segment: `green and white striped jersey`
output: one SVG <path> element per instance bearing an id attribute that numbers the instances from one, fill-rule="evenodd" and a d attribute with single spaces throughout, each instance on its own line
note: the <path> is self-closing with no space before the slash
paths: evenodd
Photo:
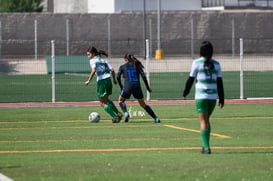
<path id="1" fill-rule="evenodd" d="M 91 59 L 90 60 L 90 67 L 92 68 L 96 68 L 97 81 L 104 79 L 110 78 L 111 77 L 111 73 L 110 71 L 112 68 L 110 64 L 109 64 L 107 60 L 105 60 L 99 56 L 96 56 Z"/>
<path id="2" fill-rule="evenodd" d="M 196 78 L 195 91 L 195 99 L 205 99 L 214 100 L 218 98 L 217 87 L 217 78 L 222 76 L 221 66 L 220 66 L 219 62 L 213 59 L 210 60 L 214 63 L 214 68 L 213 70 L 209 70 L 208 66 L 204 68 L 205 57 L 201 57 L 193 61 L 190 74 L 190 77 L 194 77 Z"/>

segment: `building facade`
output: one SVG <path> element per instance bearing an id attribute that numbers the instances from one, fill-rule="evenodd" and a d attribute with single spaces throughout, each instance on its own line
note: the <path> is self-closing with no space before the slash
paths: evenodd
<path id="1" fill-rule="evenodd" d="M 158 9 L 158 2 L 160 2 L 161 10 L 166 11 L 194 10 L 200 10 L 204 7 L 206 11 L 208 7 L 223 7 L 217 9 L 240 8 L 244 8 L 248 7 L 255 8 L 273 8 L 273 0 L 189 0 L 129 0 L 44 0 L 44 4 L 43 4 L 45 12 L 64 13 L 82 13 L 80 14 L 89 13 L 119 13 L 125 11 L 143 11 L 144 7 L 148 11 Z"/>
<path id="2" fill-rule="evenodd" d="M 141 11 L 145 8 L 147 10 L 157 10 L 158 6 L 158 2 L 160 2 L 161 8 L 163 10 L 171 11 L 174 10 L 201 10 L 201 0 L 190 0 L 192 1 L 184 0 L 98 0 L 46 0 L 48 5 L 53 4 L 53 9 L 48 8 L 48 11 L 51 11 L 55 13 L 119 13 L 123 11 Z"/>

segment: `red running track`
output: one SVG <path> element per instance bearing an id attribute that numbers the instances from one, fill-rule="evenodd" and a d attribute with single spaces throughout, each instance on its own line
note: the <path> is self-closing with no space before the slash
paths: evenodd
<path id="1" fill-rule="evenodd" d="M 0 108 L 12 108 L 31 107 L 57 107 L 76 106 L 100 106 L 100 103 L 96 101 L 92 102 L 59 102 L 53 103 L 49 102 L 45 102 L 25 103 L 0 103 Z M 273 103 L 273 99 L 255 99 L 247 100 L 249 99 L 243 100 L 237 100 L 233 99 L 235 100 L 225 100 L 225 104 L 271 104 Z M 146 101 L 147 104 L 152 105 L 169 105 L 188 104 L 195 104 L 195 100 L 165 100 L 163 101 L 154 100 L 150 101 Z M 126 101 L 127 105 L 138 105 L 138 101 Z M 117 102 L 114 103 L 117 104 Z"/>

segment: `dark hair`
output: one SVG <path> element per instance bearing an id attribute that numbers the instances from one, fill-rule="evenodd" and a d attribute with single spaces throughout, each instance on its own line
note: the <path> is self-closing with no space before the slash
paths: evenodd
<path id="1" fill-rule="evenodd" d="M 134 67 L 137 68 L 144 68 L 143 64 L 138 60 L 135 56 L 128 53 L 126 53 L 124 57 L 124 58 L 128 59 L 129 62 L 133 63 Z"/>
<path id="2" fill-rule="evenodd" d="M 205 58 L 204 69 L 206 70 L 208 67 L 209 71 L 210 71 L 214 69 L 214 65 L 212 61 L 211 60 L 211 59 L 213 55 L 213 48 L 212 44 L 208 41 L 204 41 L 201 43 L 200 50 L 200 56 L 204 57 Z"/>
<path id="3" fill-rule="evenodd" d="M 87 52 L 89 52 L 95 55 L 96 56 L 100 56 L 101 57 L 103 55 L 107 57 L 108 57 L 108 55 L 105 51 L 101 50 L 98 51 L 95 47 L 89 47 L 87 50 Z"/>

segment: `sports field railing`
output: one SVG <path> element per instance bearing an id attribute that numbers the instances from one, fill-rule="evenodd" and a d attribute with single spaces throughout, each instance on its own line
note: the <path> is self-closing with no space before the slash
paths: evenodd
<path id="1" fill-rule="evenodd" d="M 273 98 L 273 82 L 272 78 L 273 74 L 273 57 L 271 52 L 260 54 L 250 53 L 247 51 L 253 39 L 244 39 L 244 45 L 241 49 L 240 54 L 240 41 L 236 39 L 236 50 L 234 55 L 231 53 L 222 53 L 217 50 L 217 46 L 220 46 L 220 42 L 212 40 L 215 47 L 215 51 L 214 58 L 220 62 L 223 70 L 223 76 L 226 99 Z M 51 42 L 46 42 L 44 48 L 47 48 L 48 54 L 35 58 L 35 56 L 19 56 L 16 58 L 2 56 L 0 63 L 0 82 L 1 86 L 0 91 L 0 103 L 25 102 L 52 102 L 52 52 Z M 59 102 L 97 101 L 95 78 L 88 87 L 83 84 L 87 80 L 90 70 L 88 57 L 84 56 L 88 43 L 86 47 L 78 47 L 84 50 L 82 55 L 74 55 L 67 56 L 65 52 L 61 53 L 55 54 L 55 94 L 54 101 Z M 190 52 L 177 55 L 173 55 L 171 51 L 165 50 L 163 41 L 163 50 L 165 55 L 161 61 L 154 58 L 153 49 L 149 61 L 149 70 L 144 70 L 150 72 L 150 83 L 153 91 L 150 96 L 150 100 L 174 100 L 181 99 L 182 92 L 184 88 L 185 82 L 188 77 L 192 60 L 198 57 L 198 54 Z M 120 65 L 124 63 L 123 58 L 125 51 L 116 56 L 109 57 L 108 60 L 117 72 Z M 120 90 L 118 86 L 114 85 L 111 100 L 117 100 Z M 142 61 L 145 67 L 147 61 L 143 56 L 137 54 L 136 56 Z M 272 40 L 268 39 L 263 42 L 272 48 Z M 193 87 L 187 99 L 193 99 L 194 87 Z M 63 48 L 57 41 L 54 49 Z M 195 52 L 201 40 L 196 40 Z M 145 86 L 143 86 L 143 91 L 146 96 Z M 186 47 L 175 47 L 183 49 Z"/>

